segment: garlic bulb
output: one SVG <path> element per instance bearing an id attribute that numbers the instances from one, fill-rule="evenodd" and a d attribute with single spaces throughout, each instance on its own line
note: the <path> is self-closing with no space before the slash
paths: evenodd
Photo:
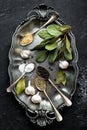
<path id="1" fill-rule="evenodd" d="M 25 93 L 28 95 L 34 95 L 35 94 L 35 90 L 34 87 L 31 86 L 31 85 L 29 80 L 28 87 L 25 88 Z"/>
<path id="2" fill-rule="evenodd" d="M 29 58 L 30 54 L 31 56 L 31 51 L 29 50 L 23 50 L 19 48 L 17 48 L 16 47 L 15 52 L 20 55 L 23 59 L 25 59 Z"/>
<path id="3" fill-rule="evenodd" d="M 31 101 L 36 104 L 39 104 L 41 101 L 42 100 L 40 95 L 38 91 L 37 94 L 33 96 L 32 95 Z"/>
<path id="4" fill-rule="evenodd" d="M 20 54 L 23 59 L 25 59 L 29 58 L 30 54 L 31 56 L 31 51 L 29 50 L 22 50 Z"/>
<path id="5" fill-rule="evenodd" d="M 59 67 L 62 69 L 67 69 L 69 65 L 68 61 L 64 60 L 60 60 L 59 63 Z"/>

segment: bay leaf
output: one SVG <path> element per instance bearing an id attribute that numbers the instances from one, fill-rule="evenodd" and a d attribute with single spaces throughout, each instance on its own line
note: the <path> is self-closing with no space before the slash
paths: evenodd
<path id="1" fill-rule="evenodd" d="M 25 87 L 25 79 L 23 78 L 21 79 L 20 79 L 16 86 L 16 91 L 17 95 L 19 95 L 24 91 Z"/>
<path id="2" fill-rule="evenodd" d="M 56 47 L 57 49 L 57 42 L 53 42 L 55 43 L 50 43 L 46 45 L 45 44 L 45 49 L 49 51 L 51 51 L 55 49 Z"/>
<path id="3" fill-rule="evenodd" d="M 58 73 L 57 79 L 56 80 L 56 84 L 61 84 L 62 83 L 65 87 L 66 81 L 66 75 L 64 71 L 63 70 L 59 70 Z"/>
<path id="4" fill-rule="evenodd" d="M 53 36 L 48 33 L 47 29 L 41 31 L 37 34 L 43 39 L 49 39 L 53 37 Z"/>
<path id="5" fill-rule="evenodd" d="M 51 64 L 53 64 L 55 61 L 57 57 L 58 51 L 57 47 L 55 50 L 51 51 L 50 55 L 49 53 L 48 62 Z"/>
<path id="6" fill-rule="evenodd" d="M 63 25 L 59 27 L 59 30 L 64 33 L 66 33 L 70 31 L 71 30 L 71 26 L 67 25 Z"/>
<path id="7" fill-rule="evenodd" d="M 72 53 L 70 53 L 66 50 L 64 50 L 64 56 L 66 59 L 67 60 L 72 60 Z"/>
<path id="8" fill-rule="evenodd" d="M 58 37 L 62 35 L 63 33 L 59 30 L 60 26 L 56 24 L 52 24 L 48 26 L 47 29 L 48 33 L 53 36 Z"/>
<path id="9" fill-rule="evenodd" d="M 67 60 L 72 60 L 72 50 L 69 39 L 68 38 L 66 34 L 65 37 L 65 41 L 64 39 L 65 45 L 64 55 Z"/>
<path id="10" fill-rule="evenodd" d="M 45 61 L 48 56 L 48 54 L 47 50 L 40 50 L 42 51 L 38 51 L 38 56 L 37 54 L 36 60 L 39 64 L 40 63 L 44 61 Z"/>
<path id="11" fill-rule="evenodd" d="M 72 53 L 72 51 L 71 47 L 70 42 L 67 36 L 65 36 L 65 42 L 66 48 L 69 53 Z"/>

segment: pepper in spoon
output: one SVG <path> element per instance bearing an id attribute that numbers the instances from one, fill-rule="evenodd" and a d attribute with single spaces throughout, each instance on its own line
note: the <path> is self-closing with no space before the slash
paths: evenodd
<path id="1" fill-rule="evenodd" d="M 48 80 L 51 84 L 58 92 L 62 97 L 66 105 L 67 106 L 71 106 L 72 104 L 71 100 L 62 93 L 56 86 L 50 78 L 50 74 L 49 73 L 44 67 L 40 66 L 38 66 L 37 69 L 37 74 L 42 77 L 46 80 Z"/>
<path id="2" fill-rule="evenodd" d="M 46 91 L 46 81 L 44 80 L 45 79 L 40 76 L 37 76 L 37 78 L 36 76 L 34 80 L 36 88 L 40 91 L 44 92 L 45 96 L 47 97 L 53 108 L 55 115 L 57 121 L 59 122 L 63 120 L 63 119 L 61 115 L 52 102 Z"/>

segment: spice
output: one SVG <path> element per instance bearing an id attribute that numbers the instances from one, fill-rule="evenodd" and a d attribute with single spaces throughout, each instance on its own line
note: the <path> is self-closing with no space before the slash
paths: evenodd
<path id="1" fill-rule="evenodd" d="M 31 33 L 26 33 L 24 37 L 22 39 L 20 44 L 23 46 L 25 46 L 32 43 L 34 37 L 33 36 Z"/>

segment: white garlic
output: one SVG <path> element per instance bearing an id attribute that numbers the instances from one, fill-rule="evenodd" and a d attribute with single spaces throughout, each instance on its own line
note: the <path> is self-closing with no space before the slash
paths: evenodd
<path id="1" fill-rule="evenodd" d="M 24 63 L 18 66 L 20 67 L 18 68 L 21 73 L 23 73 L 25 68 L 25 65 L 27 64 Z"/>
<path id="2" fill-rule="evenodd" d="M 42 100 L 40 95 L 38 91 L 37 94 L 33 96 L 32 95 L 31 101 L 36 104 L 39 104 L 41 101 Z"/>
<path id="3" fill-rule="evenodd" d="M 20 54 L 23 59 L 25 59 L 29 58 L 30 54 L 31 56 L 31 51 L 29 50 L 22 50 Z"/>
<path id="4" fill-rule="evenodd" d="M 25 88 L 25 93 L 28 95 L 34 95 L 35 94 L 35 90 L 33 86 L 32 87 L 29 80 L 28 87 Z"/>
<path id="5" fill-rule="evenodd" d="M 17 48 L 16 47 L 15 52 L 20 55 L 23 59 L 25 59 L 29 58 L 30 54 L 31 56 L 31 51 L 29 50 L 23 50 L 19 48 Z"/>
<path id="6" fill-rule="evenodd" d="M 30 63 L 26 65 L 25 68 L 25 72 L 29 72 L 28 73 L 34 70 L 35 66 L 35 64 L 34 63 Z"/>
<path id="7" fill-rule="evenodd" d="M 68 61 L 64 60 L 60 60 L 59 63 L 59 67 L 62 69 L 67 69 L 69 65 Z"/>

